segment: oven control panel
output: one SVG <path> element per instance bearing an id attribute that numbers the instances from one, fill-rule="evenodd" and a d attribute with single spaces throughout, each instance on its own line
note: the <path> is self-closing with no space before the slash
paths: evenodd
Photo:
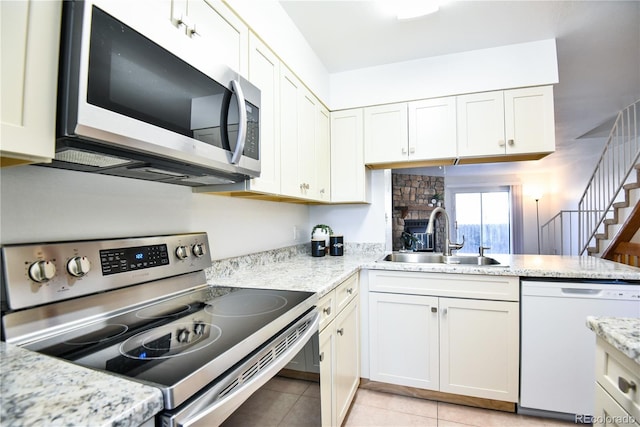
<path id="1" fill-rule="evenodd" d="M 5 286 L 7 303 L 10 309 L 14 310 L 76 297 L 202 270 L 211 266 L 207 233 L 188 233 L 177 235 L 119 239 L 16 245 L 7 245 L 2 248 L 3 262 L 3 278 Z"/>

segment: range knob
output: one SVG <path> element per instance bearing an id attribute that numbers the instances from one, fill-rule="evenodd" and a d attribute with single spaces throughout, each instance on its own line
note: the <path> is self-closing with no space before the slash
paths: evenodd
<path id="1" fill-rule="evenodd" d="M 67 269 L 68 273 L 75 277 L 81 277 L 85 275 L 89 272 L 91 267 L 90 262 L 88 258 L 84 256 L 76 256 L 69 260 L 67 264 Z"/>
<path id="2" fill-rule="evenodd" d="M 192 248 L 192 252 L 195 256 L 199 258 L 206 254 L 206 248 L 204 244 L 200 243 L 195 243 Z"/>
<path id="3" fill-rule="evenodd" d="M 29 268 L 28 273 L 30 278 L 34 281 L 38 283 L 44 283 L 49 281 L 55 276 L 56 270 L 55 266 L 51 261 L 42 261 L 33 262 Z"/>
<path id="4" fill-rule="evenodd" d="M 177 257 L 181 260 L 183 260 L 189 257 L 190 253 L 189 247 L 187 246 L 178 246 L 175 252 Z"/>
<path id="5" fill-rule="evenodd" d="M 176 340 L 181 343 L 189 343 L 190 331 L 185 328 L 180 328 L 176 333 Z"/>

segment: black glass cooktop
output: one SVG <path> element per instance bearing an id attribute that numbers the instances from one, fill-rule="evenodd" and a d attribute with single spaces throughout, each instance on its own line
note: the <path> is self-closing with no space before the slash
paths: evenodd
<path id="1" fill-rule="evenodd" d="M 152 382 L 164 388 L 170 388 L 196 373 L 208 376 L 210 382 L 309 310 L 313 305 L 310 301 L 314 293 L 260 289 L 205 287 L 185 294 L 115 316 L 27 346 L 26 348 L 71 361 L 84 366 L 108 371 L 134 379 Z"/>

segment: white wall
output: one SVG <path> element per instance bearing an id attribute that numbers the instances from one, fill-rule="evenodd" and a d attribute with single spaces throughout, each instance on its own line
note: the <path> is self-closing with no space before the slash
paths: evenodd
<path id="1" fill-rule="evenodd" d="M 364 106 L 460 94 L 519 87 L 553 84 L 558 83 L 558 73 L 556 43 L 554 39 L 545 40 L 466 52 L 397 63 L 331 74 L 330 79 L 330 108 L 334 110 Z"/>
<path id="2" fill-rule="evenodd" d="M 387 202 L 385 192 L 390 190 L 386 180 L 384 170 L 376 170 L 371 172 L 371 204 L 333 205 L 319 205 L 310 207 L 309 230 L 316 224 L 322 223 L 331 226 L 335 234 L 343 234 L 345 242 L 372 243 L 385 243 L 387 225 L 385 211 Z"/>
<path id="3" fill-rule="evenodd" d="M 304 242 L 311 229 L 306 229 L 309 217 L 309 208 L 303 205 L 250 200 L 192 193 L 191 188 L 129 179 L 53 169 L 35 166 L 0 169 L 0 244 L 101 238 L 124 237 L 202 231 L 208 232 L 212 259 L 219 259 L 288 246 Z M 293 225 L 301 229 L 299 240 L 293 239 Z"/>

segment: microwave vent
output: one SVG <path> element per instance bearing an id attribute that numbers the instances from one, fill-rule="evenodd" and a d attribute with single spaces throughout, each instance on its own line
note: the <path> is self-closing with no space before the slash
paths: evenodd
<path id="1" fill-rule="evenodd" d="M 117 157 L 71 149 L 62 151 L 56 153 L 55 159 L 61 161 L 77 164 L 102 168 L 118 166 L 127 164 L 132 162 L 129 160 Z"/>

